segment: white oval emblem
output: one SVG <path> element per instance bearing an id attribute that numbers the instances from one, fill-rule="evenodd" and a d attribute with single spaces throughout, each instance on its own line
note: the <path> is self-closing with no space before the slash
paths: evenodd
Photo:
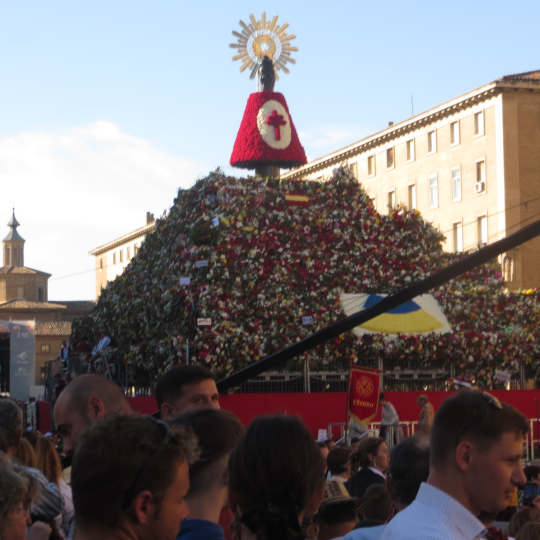
<path id="1" fill-rule="evenodd" d="M 260 134 L 263 139 L 271 148 L 278 149 L 284 149 L 288 147 L 291 141 L 291 132 L 290 119 L 288 114 L 284 107 L 277 100 L 267 100 L 260 108 L 257 115 L 257 126 Z"/>

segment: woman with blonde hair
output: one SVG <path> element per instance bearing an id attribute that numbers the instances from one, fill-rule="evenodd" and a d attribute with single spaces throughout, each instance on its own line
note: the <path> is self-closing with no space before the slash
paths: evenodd
<path id="1" fill-rule="evenodd" d="M 28 507 L 25 503 L 27 491 L 27 487 L 23 478 L 15 472 L 7 460 L 0 461 L 0 538 L 7 540 L 24 540 L 26 536 L 26 530 L 30 523 L 30 519 Z"/>
<path id="2" fill-rule="evenodd" d="M 36 466 L 41 471 L 48 481 L 57 485 L 64 501 L 62 512 L 61 529 L 67 535 L 74 517 L 74 509 L 71 490 L 70 486 L 63 480 L 62 471 L 59 455 L 49 439 L 45 437 L 39 437 L 36 442 L 35 450 L 36 454 Z"/>
<path id="3" fill-rule="evenodd" d="M 22 465 L 33 468 L 36 468 L 37 460 L 36 455 L 34 449 L 31 444 L 24 436 L 21 440 L 14 457 L 16 461 Z"/>
<path id="4" fill-rule="evenodd" d="M 37 495 L 39 488 L 37 481 L 25 467 L 11 464 L 7 459 L 0 457 L 0 539 L 5 540 L 48 540 L 53 530 L 47 522 L 35 521 L 32 525 L 29 509 L 32 501 Z"/>

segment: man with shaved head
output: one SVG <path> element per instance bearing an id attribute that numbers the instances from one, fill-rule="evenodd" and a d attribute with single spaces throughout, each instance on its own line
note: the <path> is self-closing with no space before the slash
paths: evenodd
<path id="1" fill-rule="evenodd" d="M 93 424 L 98 420 L 111 415 L 132 415 L 132 410 L 121 388 L 111 381 L 104 377 L 96 375 L 82 375 L 73 380 L 60 394 L 55 404 L 54 411 L 54 418 L 57 429 L 63 440 L 64 450 L 67 454 L 72 452 L 79 439 L 81 433 L 84 429 Z"/>

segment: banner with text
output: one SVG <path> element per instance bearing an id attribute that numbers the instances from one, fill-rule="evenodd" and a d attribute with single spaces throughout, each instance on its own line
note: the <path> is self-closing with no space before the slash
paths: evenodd
<path id="1" fill-rule="evenodd" d="M 23 401 L 28 400 L 30 393 L 30 387 L 34 385 L 35 373 L 35 321 L 31 320 L 24 321 L 0 321 L 0 327 L 8 329 L 10 336 L 10 396 L 15 399 Z"/>
<path id="2" fill-rule="evenodd" d="M 381 384 L 381 370 L 376 370 L 364 368 L 351 368 L 349 379 L 348 400 L 348 415 L 361 424 L 365 424 L 373 419 L 377 412 L 378 401 Z"/>

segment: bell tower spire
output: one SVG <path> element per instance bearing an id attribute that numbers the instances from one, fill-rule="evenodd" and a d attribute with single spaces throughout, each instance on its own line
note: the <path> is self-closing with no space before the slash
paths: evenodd
<path id="1" fill-rule="evenodd" d="M 25 241 L 19 234 L 16 229 L 20 225 L 15 216 L 14 209 L 13 207 L 12 217 L 7 225 L 11 229 L 7 236 L 3 239 L 3 244 L 4 266 L 9 266 L 24 267 L 24 245 Z"/>

